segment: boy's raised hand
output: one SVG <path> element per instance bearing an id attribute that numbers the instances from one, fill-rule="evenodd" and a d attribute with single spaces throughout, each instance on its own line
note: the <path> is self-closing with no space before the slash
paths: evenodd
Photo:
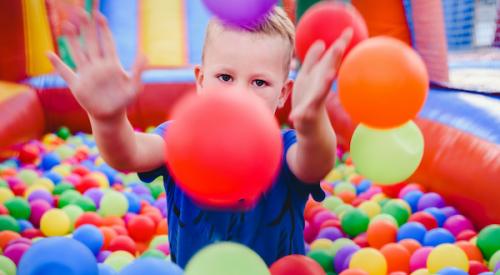
<path id="1" fill-rule="evenodd" d="M 105 18 L 101 13 L 95 10 L 92 18 L 84 9 L 78 8 L 75 12 L 75 22 L 65 22 L 63 26 L 63 32 L 68 38 L 70 51 L 76 65 L 76 72 L 70 68 L 55 54 L 51 52 L 48 56 L 55 69 L 67 83 L 71 91 L 77 100 L 93 119 L 100 120 L 109 120 L 125 113 L 127 107 L 134 98 L 141 85 L 141 74 L 146 64 L 144 57 L 138 57 L 130 75 L 125 71 L 120 63 L 114 43 L 112 35 Z M 79 34 L 84 38 L 81 45 Z"/>
<path id="2" fill-rule="evenodd" d="M 334 79 L 338 71 L 344 53 L 352 38 L 353 33 L 352 29 L 347 29 L 342 34 L 337 41 L 330 46 L 325 52 L 325 43 L 320 40 L 311 46 L 305 58 L 301 69 L 296 79 L 292 96 L 292 111 L 290 115 L 290 119 L 294 124 L 295 128 L 299 131 L 307 129 L 307 125 L 316 121 L 322 114 L 325 108 L 325 103 Z"/>

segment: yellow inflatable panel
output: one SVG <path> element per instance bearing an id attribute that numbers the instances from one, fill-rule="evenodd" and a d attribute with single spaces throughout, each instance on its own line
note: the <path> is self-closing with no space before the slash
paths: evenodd
<path id="1" fill-rule="evenodd" d="M 13 97 L 21 93 L 29 91 L 31 89 L 27 86 L 13 83 L 2 81 L 0 81 L 0 103 L 7 101 L 8 99 Z"/>
<path id="2" fill-rule="evenodd" d="M 23 2 L 24 34 L 25 36 L 27 71 L 28 76 L 35 76 L 52 72 L 52 67 L 46 55 L 46 52 L 54 50 L 53 42 L 48 19 L 46 6 L 44 0 L 22 0 Z"/>
<path id="3" fill-rule="evenodd" d="M 159 67 L 175 67 L 187 65 L 186 43 L 185 32 L 184 0 L 140 0 L 140 41 L 141 51 L 147 58 L 150 66 Z"/>

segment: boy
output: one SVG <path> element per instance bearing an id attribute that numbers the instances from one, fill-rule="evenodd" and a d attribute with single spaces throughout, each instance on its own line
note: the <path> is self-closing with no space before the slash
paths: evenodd
<path id="1" fill-rule="evenodd" d="M 144 58 L 139 58 L 130 76 L 123 70 L 119 62 L 110 31 L 103 16 L 96 11 L 93 19 L 88 17 L 83 10 L 78 12 L 78 19 L 74 24 L 67 23 L 64 27 L 78 71 L 78 75 L 70 69 L 53 53 L 48 56 L 56 69 L 66 81 L 77 100 L 88 113 L 97 144 L 104 160 L 116 169 L 139 172 L 142 179 L 148 183 L 158 176 L 163 176 L 167 197 L 171 259 L 183 268 L 194 254 L 205 246 L 218 241 L 234 241 L 244 244 L 257 252 L 269 266 L 279 258 L 292 254 L 304 254 L 304 223 L 303 210 L 309 195 L 319 201 L 325 197 L 318 183 L 332 168 L 335 160 L 336 140 L 327 115 L 325 102 L 344 51 L 352 36 L 352 31 L 346 31 L 336 43 L 326 50 L 323 42 L 315 43 L 310 49 L 295 83 L 288 76 L 294 45 L 294 27 L 281 8 L 275 8 L 262 23 L 255 27 L 242 29 L 228 26 L 214 19 L 208 25 L 203 54 L 203 64 L 194 68 L 198 93 L 206 89 L 254 93 L 263 100 L 272 112 L 283 106 L 292 89 L 292 112 L 290 117 L 296 129 L 283 132 L 284 154 L 281 170 L 272 188 L 262 196 L 255 208 L 245 212 L 204 210 L 193 203 L 175 184 L 164 165 L 164 141 L 161 136 L 167 127 L 166 123 L 157 128 L 156 134 L 135 133 L 126 116 L 126 107 L 134 98 L 140 86 L 141 73 L 145 65 Z M 77 33 L 82 33 L 86 46 L 81 49 Z"/>

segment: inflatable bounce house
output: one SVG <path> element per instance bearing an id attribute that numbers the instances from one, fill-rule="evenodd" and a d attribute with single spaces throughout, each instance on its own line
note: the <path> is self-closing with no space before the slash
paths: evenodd
<path id="1" fill-rule="evenodd" d="M 371 37 L 382 35 L 394 37 L 413 47 L 422 56 L 430 76 L 430 91 L 424 107 L 416 121 L 424 136 L 425 144 L 423 162 L 408 182 L 417 182 L 427 190 L 441 195 L 448 204 L 453 206 L 471 220 L 477 230 L 491 224 L 500 224 L 500 3 L 484 0 L 388 0 L 380 1 L 352 0 L 351 2 L 364 17 Z M 18 157 L 20 148 L 32 139 L 40 139 L 44 134 L 54 132 L 64 126 L 75 132 L 90 132 L 88 117 L 69 91 L 64 81 L 55 73 L 46 56 L 47 51 L 57 51 L 68 64 L 72 63 L 60 25 L 67 15 L 56 5 L 49 6 L 44 0 L 0 1 L 0 102 L 0 159 L 11 160 Z M 100 0 L 99 9 L 107 18 L 115 39 L 120 59 L 126 70 L 131 67 L 138 53 L 144 54 L 150 63 L 143 75 L 144 88 L 130 107 L 128 115 L 134 127 L 144 130 L 168 119 L 171 109 L 180 98 L 195 91 L 193 65 L 200 63 L 206 24 L 211 16 L 200 0 Z M 328 101 L 328 111 L 342 150 L 348 151 L 355 125 L 341 105 L 336 92 L 332 91 Z M 279 2 L 295 21 L 299 21 L 302 14 L 318 0 L 283 0 Z M 64 0 L 88 8 L 95 4 L 90 0 Z M 277 116 L 282 123 L 287 123 L 287 108 L 283 108 Z"/>

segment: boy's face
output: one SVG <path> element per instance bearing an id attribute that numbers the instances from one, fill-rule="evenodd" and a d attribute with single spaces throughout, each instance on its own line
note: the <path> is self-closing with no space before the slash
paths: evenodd
<path id="1" fill-rule="evenodd" d="M 289 50 L 287 44 L 284 39 L 277 35 L 269 35 L 226 29 L 216 25 L 211 31 L 210 36 L 205 47 L 204 59 L 201 67 L 195 67 L 198 93 L 205 90 L 224 90 L 236 92 L 251 92 L 261 98 L 273 113 L 279 107 L 283 107 L 294 83 L 288 79 L 288 68 L 285 64 Z"/>

